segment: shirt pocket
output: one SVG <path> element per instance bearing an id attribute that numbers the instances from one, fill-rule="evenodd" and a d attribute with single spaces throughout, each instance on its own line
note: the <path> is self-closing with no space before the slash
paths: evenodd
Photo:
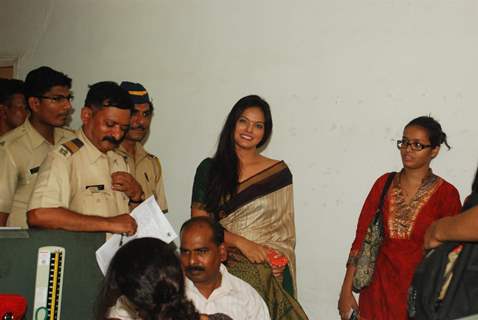
<path id="1" fill-rule="evenodd" d="M 108 217 L 115 216 L 116 214 L 115 204 L 113 194 L 109 191 L 107 191 L 104 187 L 98 186 L 86 186 L 80 193 L 75 201 L 75 202 L 79 209 L 73 211 L 77 211 L 80 213 L 88 215 L 95 215 L 103 217 Z"/>

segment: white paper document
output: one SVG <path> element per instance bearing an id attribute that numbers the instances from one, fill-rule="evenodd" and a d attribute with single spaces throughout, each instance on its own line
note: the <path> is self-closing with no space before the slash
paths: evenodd
<path id="1" fill-rule="evenodd" d="M 134 209 L 131 214 L 136 221 L 137 225 L 137 232 L 132 236 L 123 236 L 116 233 L 100 247 L 96 252 L 97 262 L 103 274 L 106 274 L 110 262 L 114 255 L 121 245 L 137 238 L 150 237 L 157 238 L 167 243 L 169 243 L 178 237 L 177 235 L 166 217 L 162 212 L 153 195 L 151 196 Z"/>

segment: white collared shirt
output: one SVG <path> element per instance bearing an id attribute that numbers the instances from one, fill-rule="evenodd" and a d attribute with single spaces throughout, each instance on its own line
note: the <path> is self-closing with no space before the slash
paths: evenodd
<path id="1" fill-rule="evenodd" d="M 251 285 L 229 273 L 224 265 L 221 265 L 220 270 L 222 277 L 221 285 L 213 291 L 209 298 L 204 297 L 196 287 L 192 281 L 186 278 L 186 294 L 188 298 L 192 300 L 195 306 L 201 314 L 206 314 L 223 313 L 235 320 L 270 320 L 269 312 L 267 306 L 262 298 Z"/>
<path id="2" fill-rule="evenodd" d="M 195 286 L 193 282 L 187 278 L 185 280 L 185 286 L 186 296 L 192 301 L 199 313 L 208 315 L 218 313 L 226 314 L 234 320 L 270 320 L 268 308 L 264 301 L 254 288 L 244 281 L 230 274 L 224 265 L 221 265 L 220 270 L 222 277 L 221 285 L 213 291 L 209 298 L 204 297 Z M 123 301 L 124 297 L 120 297 L 114 306 L 110 308 L 107 315 L 107 319 L 112 318 L 124 320 L 141 320 L 133 312 L 128 309 Z"/>

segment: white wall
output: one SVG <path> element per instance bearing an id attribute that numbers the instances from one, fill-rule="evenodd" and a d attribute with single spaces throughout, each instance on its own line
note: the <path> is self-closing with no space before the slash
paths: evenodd
<path id="1" fill-rule="evenodd" d="M 70 0 L 54 1 L 0 0 L 0 57 L 18 57 L 17 74 L 22 79 L 30 69 L 45 64 L 66 72 L 74 79 L 75 107 L 74 127 L 79 125 L 79 111 L 88 85 L 100 80 L 124 80 L 141 81 L 149 90 L 158 108 L 147 148 L 160 156 L 164 167 L 171 219 L 177 227 L 188 217 L 193 175 L 200 160 L 213 152 L 217 137 L 227 112 L 241 96 L 257 92 L 271 103 L 275 127 L 272 140 L 265 153 L 269 156 L 286 160 L 294 175 L 298 268 L 300 299 L 311 318 L 337 319 L 337 298 L 358 214 L 365 196 L 374 180 L 385 171 L 401 169 L 395 142 L 407 121 L 419 115 L 430 114 L 440 120 L 454 149 L 442 153 L 433 165 L 436 172 L 456 185 L 465 197 L 478 160 L 476 117 L 478 113 L 478 63 L 478 10 L 476 1 L 442 0 L 412 1 L 392 0 L 238 1 L 211 0 L 181 1 Z"/>

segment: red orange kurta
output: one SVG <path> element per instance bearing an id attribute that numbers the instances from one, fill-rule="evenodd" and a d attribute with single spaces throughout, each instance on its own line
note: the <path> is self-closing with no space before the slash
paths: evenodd
<path id="1" fill-rule="evenodd" d="M 397 174 L 388 191 L 384 203 L 384 222 L 385 236 L 378 257 L 372 283 L 361 291 L 359 300 L 360 318 L 364 320 L 407 320 L 407 294 L 414 272 L 424 253 L 423 244 L 425 231 L 432 222 L 445 216 L 457 214 L 462 206 L 457 189 L 446 181 L 430 172 L 423 182 L 414 198 L 407 205 L 400 187 L 400 175 Z M 349 263 L 355 264 L 355 258 L 360 251 L 368 226 L 374 215 L 388 174 L 384 174 L 374 184 L 363 206 L 359 219 L 355 238 L 350 252 Z"/>

